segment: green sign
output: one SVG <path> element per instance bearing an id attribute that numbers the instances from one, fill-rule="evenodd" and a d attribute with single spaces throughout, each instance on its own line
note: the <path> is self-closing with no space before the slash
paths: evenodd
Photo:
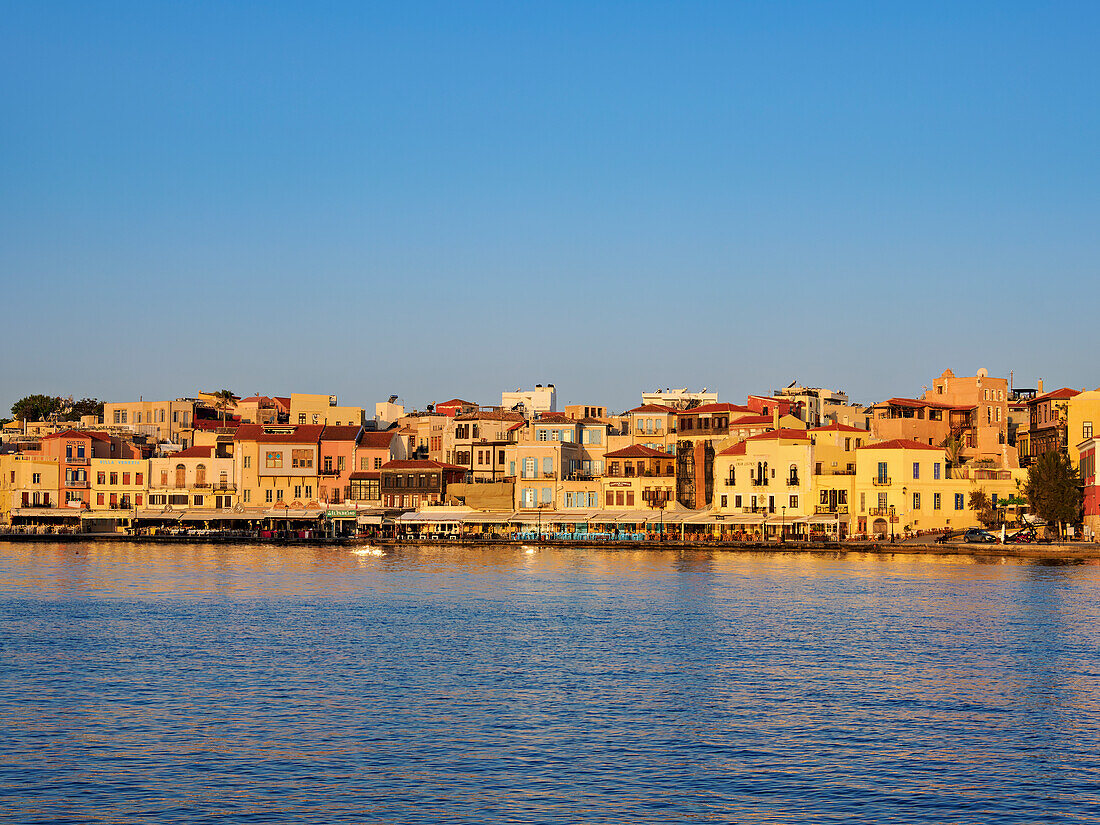
<path id="1" fill-rule="evenodd" d="M 343 518 L 356 518 L 358 513 L 354 510 L 328 510 L 326 513 L 326 518 L 332 519 Z"/>

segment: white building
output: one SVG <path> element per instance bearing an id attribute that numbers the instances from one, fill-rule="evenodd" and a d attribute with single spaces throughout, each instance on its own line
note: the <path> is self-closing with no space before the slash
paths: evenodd
<path id="1" fill-rule="evenodd" d="M 537 413 L 556 412 L 557 408 L 556 388 L 554 384 L 537 384 L 533 390 L 518 389 L 513 392 L 503 392 L 501 398 L 501 407 L 504 412 L 513 410 L 522 411 L 528 418 Z"/>
<path id="2" fill-rule="evenodd" d="M 701 392 L 689 392 L 687 388 L 656 390 L 652 392 L 642 392 L 642 405 L 650 404 L 667 406 L 679 409 L 685 409 L 691 401 L 697 401 L 699 406 L 718 402 L 718 392 L 709 392 L 705 386 Z"/>

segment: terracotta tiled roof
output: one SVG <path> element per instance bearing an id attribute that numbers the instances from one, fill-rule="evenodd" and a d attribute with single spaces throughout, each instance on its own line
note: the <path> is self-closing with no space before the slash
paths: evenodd
<path id="1" fill-rule="evenodd" d="M 909 439 L 894 439 L 886 441 L 870 444 L 865 444 L 858 448 L 862 450 L 889 449 L 916 449 L 931 450 L 943 452 L 943 448 L 923 443 Z"/>
<path id="2" fill-rule="evenodd" d="M 455 398 L 448 401 L 438 403 L 434 406 L 437 409 L 441 407 L 445 407 L 474 406 L 474 407 L 478 406 L 476 403 L 462 400 L 457 398 Z"/>
<path id="3" fill-rule="evenodd" d="M 361 425 L 325 425 L 321 435 L 321 441 L 355 441 L 362 429 Z"/>
<path id="4" fill-rule="evenodd" d="M 392 430 L 387 430 L 383 431 L 364 431 L 363 435 L 359 442 L 359 448 L 376 449 L 388 449 L 393 438 L 396 432 Z"/>
<path id="5" fill-rule="evenodd" d="M 675 408 L 664 405 L 652 404 L 644 404 L 640 406 L 629 410 L 624 414 L 643 413 L 672 413 L 677 411 Z"/>
<path id="6" fill-rule="evenodd" d="M 730 427 L 750 426 L 771 423 L 774 418 L 770 415 L 749 415 L 730 422 Z"/>
<path id="7" fill-rule="evenodd" d="M 889 398 L 885 403 L 889 405 L 913 408 L 922 408 L 931 407 L 941 409 L 952 409 L 953 405 L 937 402 L 919 399 L 899 398 Z"/>
<path id="8" fill-rule="evenodd" d="M 570 424 L 575 423 L 574 420 L 563 414 L 555 412 L 549 412 L 547 413 L 543 413 L 534 423 L 539 424 L 543 423 L 564 424 Z"/>
<path id="9" fill-rule="evenodd" d="M 1066 387 L 1046 393 L 1028 401 L 1030 405 L 1045 400 L 1057 400 L 1066 399 L 1074 397 L 1080 393 L 1080 391 Z"/>
<path id="10" fill-rule="evenodd" d="M 237 428 L 241 426 L 240 416 L 227 416 L 224 425 L 220 417 L 216 419 L 194 419 L 192 423 L 192 429 L 201 430 L 214 430 L 220 428 Z"/>
<path id="11" fill-rule="evenodd" d="M 785 428 L 780 429 L 754 435 L 746 439 L 746 441 L 789 439 L 802 440 L 809 440 L 808 432 L 804 430 Z"/>
<path id="12" fill-rule="evenodd" d="M 380 479 L 380 471 L 356 471 L 351 473 L 349 477 L 350 480 L 365 480 Z"/>
<path id="13" fill-rule="evenodd" d="M 616 451 L 605 454 L 605 458 L 658 458 L 671 459 L 675 458 L 671 454 L 650 448 L 643 445 L 632 445 Z"/>
<path id="14" fill-rule="evenodd" d="M 171 454 L 169 458 L 211 458 L 213 454 L 213 446 L 207 446 L 205 447 L 193 447 Z"/>
<path id="15" fill-rule="evenodd" d="M 809 432 L 847 432 L 869 434 L 867 430 L 840 424 L 836 422 L 831 423 L 831 424 L 815 428 L 811 428 Z"/>
<path id="16" fill-rule="evenodd" d="M 74 438 L 83 437 L 102 442 L 111 442 L 111 436 L 102 432 L 77 430 L 70 428 L 59 432 L 44 436 L 42 440 L 46 440 L 58 438 Z"/>
<path id="17" fill-rule="evenodd" d="M 235 436 L 236 441 L 255 441 L 261 443 L 318 443 L 325 425 L 281 425 L 241 424 L 237 429 Z"/>
<path id="18" fill-rule="evenodd" d="M 730 456 L 746 455 L 747 449 L 745 442 L 741 442 L 723 450 L 718 455 Z"/>

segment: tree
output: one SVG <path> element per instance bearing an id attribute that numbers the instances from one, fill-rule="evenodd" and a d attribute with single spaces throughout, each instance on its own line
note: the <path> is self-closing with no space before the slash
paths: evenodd
<path id="1" fill-rule="evenodd" d="M 978 489 L 970 492 L 969 497 L 969 504 L 970 508 L 976 515 L 979 521 L 984 527 L 989 528 L 993 526 L 999 522 L 998 515 L 995 511 L 990 499 L 983 489 Z"/>
<path id="2" fill-rule="evenodd" d="M 227 407 L 233 402 L 235 397 L 232 391 L 224 388 L 213 393 L 216 402 L 216 406 L 221 412 L 223 429 L 225 425 Z"/>
<path id="3" fill-rule="evenodd" d="M 949 468 L 959 466 L 962 462 L 963 439 L 961 434 L 954 436 L 949 434 L 943 441 L 940 446 L 945 449 Z"/>
<path id="4" fill-rule="evenodd" d="M 86 415 L 93 415 L 101 419 L 103 415 L 104 403 L 94 398 L 83 398 L 78 401 L 71 402 L 71 406 L 69 414 L 69 420 L 77 420 Z"/>
<path id="5" fill-rule="evenodd" d="M 20 421 L 41 421 L 60 409 L 59 399 L 43 394 L 33 394 L 20 399 L 12 405 L 11 410 L 13 417 Z"/>
<path id="6" fill-rule="evenodd" d="M 1042 454 L 1029 468 L 1024 490 L 1031 511 L 1049 524 L 1056 525 L 1060 538 L 1063 532 L 1063 524 L 1074 523 L 1080 520 L 1082 509 L 1082 497 L 1078 472 L 1072 465 L 1067 454 L 1059 450 Z"/>

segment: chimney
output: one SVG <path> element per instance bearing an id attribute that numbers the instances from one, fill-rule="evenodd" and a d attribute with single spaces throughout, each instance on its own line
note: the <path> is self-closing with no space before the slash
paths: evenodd
<path id="1" fill-rule="evenodd" d="M 777 430 L 779 429 L 780 411 L 780 406 L 777 402 L 773 408 L 773 428 Z"/>
<path id="2" fill-rule="evenodd" d="M 1043 381 L 1040 377 L 1037 382 L 1037 395 L 1042 395 L 1044 390 L 1043 389 Z"/>

